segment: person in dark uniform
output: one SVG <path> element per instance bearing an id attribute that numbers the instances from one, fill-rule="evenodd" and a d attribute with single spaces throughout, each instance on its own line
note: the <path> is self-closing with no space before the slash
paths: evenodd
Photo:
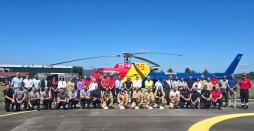
<path id="1" fill-rule="evenodd" d="M 190 91 L 187 86 L 185 86 L 181 89 L 180 90 L 180 96 L 181 94 L 180 99 L 180 108 L 189 108 L 190 104 Z"/>
<path id="2" fill-rule="evenodd" d="M 62 89 L 61 87 L 60 91 L 57 96 L 57 104 L 55 106 L 56 111 L 58 108 L 59 110 L 62 105 L 64 110 L 65 109 L 66 109 L 68 95 L 63 87 Z"/>
<path id="3" fill-rule="evenodd" d="M 169 94 L 171 90 L 172 86 L 171 85 L 172 80 L 171 77 L 168 77 L 166 81 L 163 81 L 163 85 L 165 85 L 163 87 L 165 92 L 165 96 L 167 105 L 169 105 L 169 101 L 170 103 L 169 98 Z"/>
<path id="4" fill-rule="evenodd" d="M 18 89 L 16 89 L 15 94 L 15 99 L 16 111 L 21 111 L 21 105 L 24 104 L 24 108 L 26 111 L 27 107 L 27 95 L 26 91 L 24 91 L 21 83 L 19 84 L 18 85 Z"/>
<path id="5" fill-rule="evenodd" d="M 97 108 L 100 109 L 101 107 L 101 99 L 102 93 L 99 87 L 96 86 L 95 90 L 91 92 L 91 98 L 93 106 L 93 108 Z"/>
<path id="6" fill-rule="evenodd" d="M 200 96 L 201 96 L 199 92 L 197 90 L 195 86 L 192 90 L 191 95 L 191 108 L 194 109 L 198 109 L 199 108 L 200 100 Z"/>
<path id="7" fill-rule="evenodd" d="M 5 90 L 4 88 L 3 92 L 5 99 L 5 111 L 7 112 L 11 112 L 11 107 L 9 107 L 13 104 L 15 104 L 15 99 L 14 90 L 12 89 L 10 84 L 6 84 L 5 86 Z"/>
<path id="8" fill-rule="evenodd" d="M 195 81 L 193 80 L 192 76 L 189 76 L 189 79 L 187 81 L 188 88 L 191 92 L 192 90 L 192 88 Z"/>
<path id="9" fill-rule="evenodd" d="M 203 90 L 202 88 L 201 95 L 200 105 L 202 109 L 209 109 L 211 105 L 210 96 L 211 93 L 210 90 L 209 91 L 207 85 L 205 85 L 204 88 Z"/>
<path id="10" fill-rule="evenodd" d="M 52 96 L 51 91 L 49 91 L 48 87 L 45 87 L 45 91 L 44 89 L 41 93 L 41 99 L 43 103 L 44 108 L 45 110 L 50 109 L 52 109 L 51 105 L 52 103 Z"/>
<path id="11" fill-rule="evenodd" d="M 37 107 L 38 112 L 40 109 L 40 95 L 36 88 L 34 87 L 33 87 L 31 92 L 28 93 L 28 101 L 29 109 L 32 110 L 33 110 L 36 105 Z"/>
<path id="12" fill-rule="evenodd" d="M 126 82 L 124 84 L 125 89 L 127 92 L 128 96 L 131 97 L 133 92 L 132 87 L 133 89 L 133 81 L 132 83 L 131 78 L 128 77 Z M 128 99 L 129 104 L 131 101 L 131 100 L 129 97 Z"/>

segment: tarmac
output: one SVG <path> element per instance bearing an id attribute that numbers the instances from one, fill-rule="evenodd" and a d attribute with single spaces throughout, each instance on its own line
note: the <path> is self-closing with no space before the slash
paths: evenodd
<path id="1" fill-rule="evenodd" d="M 84 109 L 62 110 L 46 110 L 27 112 L 14 112 L 8 113 L 4 112 L 3 108 L 3 104 L 0 104 L 0 129 L 3 131 L 190 131 L 189 129 L 198 122 L 209 118 L 231 114 L 254 113 L 254 103 L 251 103 L 248 110 L 241 109 L 227 108 L 223 108 L 222 110 L 212 109 L 169 109 L 167 108 L 164 110 L 157 109 L 151 110 L 144 109 L 140 110 L 135 110 L 131 109 L 123 110 L 116 108 L 108 110 L 96 109 L 90 109 L 92 110 Z M 210 131 L 253 131 L 254 127 L 254 116 L 243 117 L 235 118 L 223 121 L 211 126 Z M 207 124 L 201 126 L 206 126 L 210 124 L 210 122 L 207 122 Z M 197 131 L 203 131 L 202 129 Z"/>

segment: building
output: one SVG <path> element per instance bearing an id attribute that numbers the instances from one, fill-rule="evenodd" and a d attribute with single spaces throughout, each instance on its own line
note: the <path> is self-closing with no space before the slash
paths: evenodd
<path id="1" fill-rule="evenodd" d="M 38 74 L 39 77 L 43 77 L 45 75 L 43 74 L 48 74 L 50 79 L 51 78 L 54 77 L 59 78 L 59 76 L 63 76 L 66 78 L 70 77 L 72 75 L 76 73 L 73 73 L 73 67 L 71 66 L 54 66 L 36 65 L 8 65 L 0 64 L 0 78 L 3 82 L 4 81 L 8 80 L 15 76 L 15 75 L 18 71 L 22 77 L 24 77 L 28 74 L 31 76 Z"/>

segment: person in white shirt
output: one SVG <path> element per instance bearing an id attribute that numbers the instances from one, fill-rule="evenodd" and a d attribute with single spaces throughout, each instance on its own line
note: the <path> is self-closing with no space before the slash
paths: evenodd
<path id="1" fill-rule="evenodd" d="M 137 76 L 135 80 L 133 82 L 133 88 L 139 88 L 139 90 L 142 86 L 142 81 L 138 79 L 140 78 Z"/>
<path id="2" fill-rule="evenodd" d="M 64 78 L 65 77 L 61 76 L 59 82 L 58 80 L 58 85 L 57 89 L 59 90 L 62 89 L 66 89 L 67 84 L 65 80 L 64 82 Z"/>
<path id="3" fill-rule="evenodd" d="M 94 91 L 98 86 L 98 84 L 95 78 L 93 78 L 92 81 L 89 86 L 89 91 Z"/>
<path id="4" fill-rule="evenodd" d="M 187 84 L 185 80 L 184 82 L 184 77 L 180 77 L 182 78 L 178 81 L 178 90 L 180 90 L 184 87 L 188 85 Z"/>
<path id="5" fill-rule="evenodd" d="M 161 84 L 161 80 L 158 80 L 155 84 L 155 90 L 158 90 L 159 87 L 163 87 L 162 82 Z"/>
<path id="6" fill-rule="evenodd" d="M 121 89 L 124 85 L 124 81 L 122 80 L 121 76 L 118 76 L 118 78 L 115 82 L 116 95 L 117 97 Z"/>
<path id="7" fill-rule="evenodd" d="M 34 75 L 34 79 L 32 80 L 33 84 L 33 86 L 37 89 L 35 90 L 40 91 L 41 80 L 38 79 L 38 75 Z"/>
<path id="8" fill-rule="evenodd" d="M 176 87 L 177 91 L 178 89 L 178 81 L 179 81 L 177 76 L 176 75 L 176 79 L 171 82 L 172 88 Z"/>
<path id="9" fill-rule="evenodd" d="M 200 79 L 196 79 L 198 80 L 194 82 L 192 89 L 195 87 L 199 93 L 201 93 L 202 87 L 202 82 L 201 84 Z"/>
<path id="10" fill-rule="evenodd" d="M 28 74 L 27 76 L 26 74 L 26 78 L 23 80 L 24 86 L 29 92 L 30 92 L 33 86 L 33 80 L 30 79 Z"/>

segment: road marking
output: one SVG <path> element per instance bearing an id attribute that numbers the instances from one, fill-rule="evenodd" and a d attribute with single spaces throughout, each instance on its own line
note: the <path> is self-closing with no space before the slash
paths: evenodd
<path id="1" fill-rule="evenodd" d="M 201 121 L 197 123 L 190 127 L 188 131 L 209 131 L 210 128 L 216 124 L 221 122 L 227 120 L 235 118 L 243 117 L 252 116 L 254 117 L 254 113 L 243 113 L 239 114 L 235 114 L 225 115 L 209 118 Z"/>
<path id="2" fill-rule="evenodd" d="M 15 115 L 28 113 L 37 111 L 35 110 L 33 111 L 25 111 L 13 113 L 8 114 L 0 115 L 0 118 L 3 117 Z"/>

